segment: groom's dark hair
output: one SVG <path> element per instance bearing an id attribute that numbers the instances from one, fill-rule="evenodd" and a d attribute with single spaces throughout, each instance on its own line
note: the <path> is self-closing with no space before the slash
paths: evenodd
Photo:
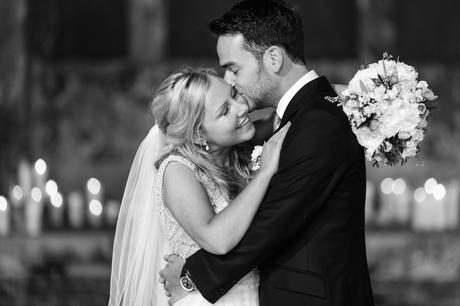
<path id="1" fill-rule="evenodd" d="M 246 49 L 255 55 L 255 57 L 260 60 L 268 47 L 275 46 L 283 47 L 289 56 L 293 61 L 305 63 L 304 54 L 304 41 L 302 21 L 301 15 L 284 1 L 266 0 L 245 0 L 236 4 L 222 16 L 211 21 L 209 27 L 212 33 L 218 36 L 225 35 L 229 35 L 242 34 L 245 40 Z"/>

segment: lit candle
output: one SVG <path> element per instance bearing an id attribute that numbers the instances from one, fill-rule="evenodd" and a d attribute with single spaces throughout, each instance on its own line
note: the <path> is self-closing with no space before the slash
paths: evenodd
<path id="1" fill-rule="evenodd" d="M 426 231 L 431 230 L 433 226 L 432 227 L 431 213 L 433 209 L 433 202 L 427 199 L 431 195 L 427 193 L 425 187 L 420 187 L 415 190 L 413 195 L 414 199 L 414 209 L 413 214 L 412 225 L 415 230 Z"/>
<path id="2" fill-rule="evenodd" d="M 79 192 L 75 191 L 70 193 L 68 197 L 67 205 L 68 211 L 67 209 L 69 224 L 72 228 L 80 228 L 83 226 L 84 220 L 84 200 L 83 195 Z"/>
<path id="3" fill-rule="evenodd" d="M 18 185 L 15 185 L 14 187 L 10 189 L 9 197 L 10 197 L 11 202 L 14 207 L 20 207 L 24 198 L 24 193 L 22 187 Z"/>
<path id="4" fill-rule="evenodd" d="M 414 229 L 425 231 L 438 231 L 446 229 L 447 220 L 445 200 L 446 191 L 444 185 L 438 183 L 434 178 L 430 178 L 425 182 L 424 187 L 419 187 L 414 193 L 414 197 L 415 203 L 414 207 L 413 224 Z"/>
<path id="5" fill-rule="evenodd" d="M 38 187 L 33 187 L 31 191 L 31 195 L 29 200 L 25 206 L 25 225 L 26 231 L 29 235 L 34 236 L 38 236 L 41 232 L 42 228 L 43 208 L 43 195 L 41 189 Z"/>
<path id="6" fill-rule="evenodd" d="M 6 236 L 9 234 L 10 228 L 9 208 L 8 203 L 6 198 L 2 196 L 0 196 L 0 236 Z"/>
<path id="7" fill-rule="evenodd" d="M 395 199 L 396 197 L 393 190 L 394 180 L 391 178 L 385 178 L 380 185 L 380 205 L 378 214 L 376 219 L 377 223 L 384 226 L 389 224 L 395 221 L 395 214 L 396 216 L 395 207 Z"/>
<path id="8" fill-rule="evenodd" d="M 404 179 L 400 178 L 394 180 L 392 186 L 392 191 L 395 196 L 393 205 L 394 207 L 394 217 L 396 222 L 403 225 L 409 223 L 411 216 L 411 192 Z"/>
<path id="9" fill-rule="evenodd" d="M 43 192 L 41 193 L 45 192 L 45 183 L 47 179 L 48 169 L 46 162 L 42 159 L 38 159 L 35 163 L 34 165 L 35 183 L 38 188 Z"/>
<path id="10" fill-rule="evenodd" d="M 63 199 L 62 195 L 58 192 L 55 192 L 50 198 L 51 207 L 50 216 L 52 226 L 56 228 L 61 227 L 62 227 L 63 223 L 63 210 L 64 212 L 63 205 Z"/>
<path id="11" fill-rule="evenodd" d="M 434 189 L 432 195 L 436 204 L 436 212 L 433 219 L 434 220 L 436 221 L 434 226 L 436 230 L 445 230 L 447 227 L 448 218 L 446 208 L 445 202 L 446 190 L 445 186 L 442 184 L 437 184 Z"/>
<path id="12" fill-rule="evenodd" d="M 86 186 L 87 198 L 88 202 L 92 200 L 95 200 L 102 201 L 103 191 L 103 187 L 101 183 L 98 179 L 91 177 L 87 182 Z"/>
<path id="13" fill-rule="evenodd" d="M 109 226 L 112 226 L 116 224 L 118 216 L 120 205 L 120 203 L 118 201 L 114 200 L 108 200 L 105 207 L 104 206 L 106 221 Z"/>
<path id="14" fill-rule="evenodd" d="M 87 203 L 88 207 L 87 212 L 87 216 L 89 224 L 94 227 L 99 227 L 102 223 L 102 215 L 103 207 L 102 203 L 103 193 L 103 187 L 99 180 L 93 177 L 87 181 L 86 187 Z"/>
<path id="15" fill-rule="evenodd" d="M 23 203 L 25 201 L 30 197 L 30 193 L 32 188 L 32 170 L 30 165 L 24 160 L 19 161 L 18 172 L 19 187 L 22 191 L 23 199 L 24 201 L 17 203 L 19 204 Z M 17 191 L 20 189 L 16 189 Z"/>
<path id="16" fill-rule="evenodd" d="M 103 207 L 101 202 L 93 199 L 89 202 L 88 207 L 88 212 L 89 212 L 88 216 L 88 220 L 89 224 L 93 227 L 97 227 L 101 226 L 102 222 L 102 217 Z"/>
<path id="17" fill-rule="evenodd" d="M 48 180 L 45 185 L 45 190 L 48 196 L 51 198 L 56 194 L 58 193 L 58 187 L 57 183 L 53 180 Z"/>
<path id="18" fill-rule="evenodd" d="M 15 185 L 9 191 L 9 197 L 12 205 L 11 206 L 12 224 L 14 224 L 15 231 L 20 232 L 24 231 L 24 205 L 23 205 L 25 197 L 22 187 L 19 185 Z"/>
<path id="19" fill-rule="evenodd" d="M 460 190 L 460 183 L 457 179 L 448 184 L 446 198 L 445 202 L 446 206 L 447 226 L 448 229 L 455 229 L 458 227 L 459 219 L 459 212 Z"/>

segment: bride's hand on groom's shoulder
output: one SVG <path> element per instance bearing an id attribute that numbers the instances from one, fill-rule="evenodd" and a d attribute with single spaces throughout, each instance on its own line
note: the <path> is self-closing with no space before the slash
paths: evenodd
<path id="1" fill-rule="evenodd" d="M 261 159 L 261 165 L 259 173 L 264 172 L 270 174 L 268 175 L 273 175 L 277 172 L 278 168 L 281 148 L 284 141 L 286 135 L 292 123 L 289 122 L 285 125 L 278 131 L 264 144 Z"/>
<path id="2" fill-rule="evenodd" d="M 164 258 L 167 263 L 164 269 L 159 272 L 160 276 L 159 281 L 163 284 L 166 296 L 169 297 L 168 304 L 173 305 L 178 301 L 187 295 L 187 291 L 182 288 L 180 284 L 180 276 L 182 268 L 185 263 L 183 259 L 174 254 L 170 254 L 165 256 Z"/>

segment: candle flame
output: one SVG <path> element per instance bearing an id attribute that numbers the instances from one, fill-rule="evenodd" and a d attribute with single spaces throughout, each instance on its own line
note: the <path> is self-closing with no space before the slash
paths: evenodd
<path id="1" fill-rule="evenodd" d="M 35 171 L 40 175 L 44 175 L 46 171 L 47 167 L 46 163 L 43 159 L 39 158 L 35 163 Z"/>
<path id="2" fill-rule="evenodd" d="M 95 178 L 90 178 L 87 183 L 87 188 L 90 193 L 94 194 L 98 194 L 101 190 L 101 184 L 99 180 Z"/>
<path id="3" fill-rule="evenodd" d="M 91 200 L 89 203 L 89 209 L 91 213 L 92 214 L 96 216 L 100 216 L 102 212 L 102 205 L 100 201 L 96 200 Z"/>
<path id="4" fill-rule="evenodd" d="M 34 201 L 36 202 L 40 202 L 42 199 L 42 192 L 39 187 L 34 187 L 31 192 L 31 196 Z"/>
<path id="5" fill-rule="evenodd" d="M 21 200 L 23 197 L 23 190 L 19 185 L 15 185 L 12 190 L 12 196 L 17 200 Z"/>
<path id="6" fill-rule="evenodd" d="M 6 211 L 8 207 L 8 204 L 6 198 L 4 196 L 0 196 L 0 211 Z"/>

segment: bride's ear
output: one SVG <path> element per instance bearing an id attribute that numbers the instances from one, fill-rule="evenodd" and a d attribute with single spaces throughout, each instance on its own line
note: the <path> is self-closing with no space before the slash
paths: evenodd
<path id="1" fill-rule="evenodd" d="M 283 64 L 284 56 L 283 50 L 280 47 L 276 46 L 270 46 L 265 52 L 263 56 L 263 60 L 265 67 L 269 68 L 269 70 L 276 74 L 280 71 Z"/>

